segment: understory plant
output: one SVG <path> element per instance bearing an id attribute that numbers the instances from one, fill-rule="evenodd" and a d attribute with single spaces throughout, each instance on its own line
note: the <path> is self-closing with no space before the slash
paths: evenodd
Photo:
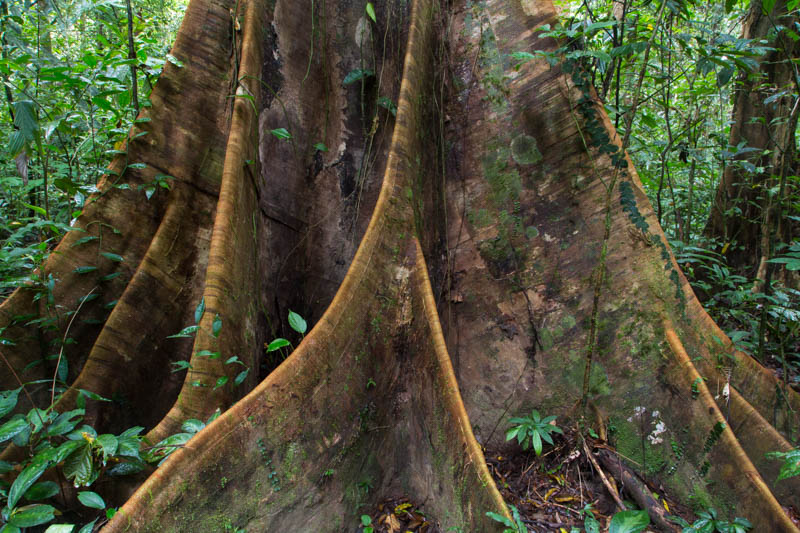
<path id="1" fill-rule="evenodd" d="M 511 418 L 509 422 L 513 425 L 506 433 L 506 441 L 516 438 L 518 442 L 525 451 L 532 444 L 534 450 L 537 456 L 541 455 L 543 447 L 543 442 L 553 445 L 552 433 L 556 433 L 563 434 L 563 430 L 553 423 L 557 417 L 553 415 L 542 418 L 539 412 L 534 408 L 529 416 Z"/>

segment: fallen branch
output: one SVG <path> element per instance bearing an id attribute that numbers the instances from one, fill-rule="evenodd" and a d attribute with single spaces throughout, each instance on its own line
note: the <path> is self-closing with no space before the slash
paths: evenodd
<path id="1" fill-rule="evenodd" d="M 667 518 L 667 511 L 652 495 L 648 488 L 637 475 L 625 466 L 607 451 L 601 450 L 598 455 L 600 461 L 610 472 L 614 477 L 622 482 L 626 490 L 637 504 L 643 509 L 647 511 L 652 521 L 664 531 L 672 532 L 676 532 L 680 531 L 676 525 L 670 522 Z"/>

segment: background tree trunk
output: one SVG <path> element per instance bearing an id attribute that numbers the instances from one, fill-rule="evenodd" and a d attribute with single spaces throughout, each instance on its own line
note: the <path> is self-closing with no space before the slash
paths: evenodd
<path id="1" fill-rule="evenodd" d="M 796 176 L 798 168 L 795 135 L 797 124 L 797 65 L 792 61 L 798 57 L 800 45 L 784 31 L 778 31 L 783 27 L 795 27 L 797 16 L 787 16 L 787 1 L 778 0 L 770 14 L 763 14 L 761 0 L 753 0 L 744 24 L 743 38 L 753 39 L 756 46 L 762 38 L 774 49 L 760 58 L 757 70 L 743 74 L 737 83 L 729 144 L 732 153 L 741 152 L 726 165 L 705 230 L 706 236 L 717 239 L 720 246 L 731 245 L 726 254 L 730 265 L 764 277 L 764 261 L 770 257 L 770 232 L 780 226 L 780 234 L 774 236 L 777 242 L 791 242 L 797 225 L 789 219 L 777 220 L 778 212 L 774 207 L 789 198 L 796 189 L 793 178 L 780 199 L 778 193 L 782 177 Z"/>

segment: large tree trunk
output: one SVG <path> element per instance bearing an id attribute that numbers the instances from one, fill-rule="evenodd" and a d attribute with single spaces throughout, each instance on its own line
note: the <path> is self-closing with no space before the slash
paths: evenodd
<path id="1" fill-rule="evenodd" d="M 71 233 L 42 271 L 58 279 L 54 300 L 72 306 L 112 271 L 123 272 L 71 318 L 29 289 L 16 292 L 0 309 L 16 346 L 2 348 L 16 370 L 59 349 L 47 343 L 68 336 L 76 340 L 65 348 L 74 385 L 59 402 L 66 409 L 79 388 L 126 397 L 127 409 L 109 412 L 103 404 L 92 416 L 101 429 L 146 424 L 153 439 L 172 433 L 186 417 L 203 418 L 249 392 L 149 477 L 106 527 L 105 531 L 222 530 L 225 523 L 255 531 L 354 531 L 359 507 L 392 494 L 412 494 L 445 530 L 495 531 L 485 511 L 506 512 L 479 447 L 501 443 L 507 418 L 533 407 L 575 420 L 583 400 L 591 401 L 616 428 L 616 445 L 682 499 L 709 493 L 718 506 L 748 517 L 760 531 L 797 531 L 780 505 L 799 505 L 800 487 L 792 479 L 775 484 L 778 465 L 765 461 L 764 451 L 790 449 L 784 435 L 797 423 L 798 397 L 735 348 L 703 310 L 678 269 L 630 162 L 624 173 L 588 141 L 587 131 L 604 131 L 612 144 L 619 141 L 601 108 L 585 96 L 579 72 L 570 76 L 539 61 L 515 70 L 508 53 L 556 44 L 536 40 L 531 30 L 556 18 L 550 1 L 512 0 L 449 6 L 430 0 L 376 3 L 377 25 L 357 2 L 192 0 L 173 52 L 186 66 L 167 69 L 155 89 L 148 136 L 130 140 L 131 158 L 176 177 L 174 189 L 149 202 L 134 189 L 149 178 L 137 168 L 107 179 L 81 222 L 85 231 L 101 231 L 101 220 L 121 230 L 101 242 L 73 246 L 83 234 Z M 259 375 L 263 346 L 291 306 L 316 323 L 289 358 Z M 189 324 L 201 295 L 206 307 L 194 343 L 163 340 Z M 74 274 L 76 266 L 96 264 L 97 249 L 124 254 L 125 263 L 102 262 L 89 274 Z M 14 317 L 61 312 L 46 334 Z M 641 433 L 633 412 L 646 407 L 648 433 L 661 421 L 667 427 L 660 440 Z M 234 354 L 251 367 L 250 378 L 238 389 L 232 383 L 239 366 L 222 364 Z M 26 370 L 27 380 L 53 376 L 54 360 Z M 190 360 L 183 384 L 175 383 L 169 361 Z M 731 369 L 731 401 L 711 395 L 726 382 L 724 368 Z M 375 73 L 351 84 L 343 83 L 357 68 Z M 396 117 L 377 104 L 380 96 L 397 103 Z M 269 132 L 286 127 L 293 140 L 281 140 Z M 587 390 L 583 387 L 587 354 L 592 356 Z M 321 153 L 311 147 L 322 140 L 331 151 Z M 218 337 L 212 333 L 216 315 L 223 325 Z M 109 315 L 101 304 L 117 299 Z"/>
<path id="2" fill-rule="evenodd" d="M 800 44 L 779 28 L 792 27 L 798 22 L 796 9 L 788 15 L 787 0 L 778 0 L 769 15 L 763 12 L 761 0 L 753 0 L 744 24 L 743 39 L 767 40 L 767 46 L 774 49 L 758 59 L 758 67 L 752 72 L 743 74 L 736 86 L 729 146 L 732 153 L 742 152 L 725 166 L 705 230 L 707 236 L 715 238 L 727 251 L 728 263 L 738 268 L 750 269 L 764 279 L 765 260 L 769 259 L 772 235 L 777 227 L 777 242 L 790 242 L 797 225 L 792 223 L 787 208 L 779 209 L 780 202 L 786 203 L 794 188 L 791 180 L 786 188 L 780 184 L 798 172 L 795 132 L 798 118 L 797 92 L 797 67 L 793 62 L 800 51 Z"/>

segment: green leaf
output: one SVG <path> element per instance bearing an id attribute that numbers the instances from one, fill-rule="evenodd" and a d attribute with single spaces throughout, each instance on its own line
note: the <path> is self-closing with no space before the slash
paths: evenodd
<path id="1" fill-rule="evenodd" d="M 328 150 L 327 146 L 323 143 L 321 142 L 317 142 L 319 143 L 314 144 L 314 148 L 319 151 L 323 152 L 327 152 Z"/>
<path id="2" fill-rule="evenodd" d="M 288 340 L 282 338 L 278 338 L 269 343 L 267 347 L 267 352 L 275 351 L 283 347 L 291 345 Z"/>
<path id="3" fill-rule="evenodd" d="M 37 501 L 49 498 L 59 493 L 59 486 L 55 482 L 49 481 L 42 482 L 33 484 L 26 492 L 23 497 L 25 500 L 32 501 Z"/>
<path id="4" fill-rule="evenodd" d="M 112 111 L 112 104 L 107 99 L 99 95 L 92 98 L 91 101 L 98 107 L 106 111 Z"/>
<path id="5" fill-rule="evenodd" d="M 45 533 L 71 533 L 75 526 L 72 524 L 53 524 L 48 527 Z"/>
<path id="6" fill-rule="evenodd" d="M 33 101 L 29 100 L 20 100 L 13 103 L 14 113 L 14 120 L 13 124 L 17 127 L 26 141 L 32 141 L 39 128 L 39 126 Z"/>
<path id="7" fill-rule="evenodd" d="M 21 415 L 16 415 L 10 420 L 1 426 L 0 427 L 0 443 L 4 442 L 12 438 L 30 426 L 25 417 Z"/>
<path id="8" fill-rule="evenodd" d="M 397 108 L 395 104 L 388 97 L 382 96 L 378 99 L 377 104 L 382 107 L 386 109 L 395 117 L 397 113 Z"/>
<path id="9" fill-rule="evenodd" d="M 93 392 L 82 389 L 79 390 L 80 395 L 92 400 L 110 402 L 111 400 L 103 397 Z"/>
<path id="10" fill-rule="evenodd" d="M 542 434 L 538 431 L 533 431 L 531 437 L 534 450 L 537 456 L 541 455 L 543 447 L 542 440 Z"/>
<path id="11" fill-rule="evenodd" d="M 137 437 L 119 435 L 118 440 L 118 447 L 116 455 L 128 457 L 138 458 L 140 457 L 139 450 L 139 441 Z"/>
<path id="12" fill-rule="evenodd" d="M 167 61 L 175 65 L 176 67 L 181 68 L 185 65 L 173 55 L 168 53 L 166 56 Z"/>
<path id="13" fill-rule="evenodd" d="M 97 437 L 95 442 L 100 446 L 102 450 L 105 457 L 107 458 L 116 455 L 119 444 L 119 442 L 116 436 L 109 434 L 102 434 Z"/>
<path id="14" fill-rule="evenodd" d="M 11 412 L 17 404 L 18 399 L 18 395 L 21 390 L 21 387 L 13 390 L 5 391 L 0 392 L 0 418 L 1 418 Z"/>
<path id="15" fill-rule="evenodd" d="M 795 449 L 787 452 L 771 452 L 766 454 L 766 458 L 783 460 L 784 462 L 777 478 L 775 482 L 788 478 L 800 475 L 800 449 Z"/>
<path id="16" fill-rule="evenodd" d="M 80 423 L 85 413 L 84 409 L 77 409 L 60 414 L 48 429 L 47 434 L 50 436 L 62 435 L 71 431 Z"/>
<path id="17" fill-rule="evenodd" d="M 82 446 L 67 457 L 63 466 L 63 472 L 68 479 L 72 479 L 75 486 L 77 487 L 89 485 L 96 478 L 96 474 L 92 459 L 92 446 L 88 442 Z"/>
<path id="18" fill-rule="evenodd" d="M 508 527 L 514 528 L 515 524 L 511 520 L 504 516 L 494 512 L 486 511 L 486 516 Z"/>
<path id="19" fill-rule="evenodd" d="M 246 378 L 249 373 L 249 369 L 246 369 L 241 372 L 236 376 L 234 380 L 234 384 L 237 386 L 241 384 Z"/>
<path id="20" fill-rule="evenodd" d="M 9 490 L 7 505 L 10 508 L 14 508 L 19 500 L 38 479 L 51 465 L 51 461 L 46 458 L 38 458 L 38 455 L 19 475 Z"/>
<path id="21" fill-rule="evenodd" d="M 199 326 L 195 325 L 193 326 L 188 326 L 184 328 L 178 333 L 173 335 L 167 336 L 167 338 L 191 338 L 194 333 L 199 329 Z"/>
<path id="22" fill-rule="evenodd" d="M 227 376 L 223 376 L 218 378 L 214 387 L 213 390 L 215 390 L 223 386 L 228 382 L 229 378 Z"/>
<path id="23" fill-rule="evenodd" d="M 295 331 L 301 334 L 305 334 L 307 329 L 307 324 L 305 320 L 298 314 L 290 310 L 289 312 L 288 319 L 290 327 Z"/>
<path id="24" fill-rule="evenodd" d="M 222 320 L 219 314 L 215 314 L 212 324 L 212 334 L 215 338 L 219 337 L 222 327 Z"/>
<path id="25" fill-rule="evenodd" d="M 81 266 L 74 269 L 73 272 L 77 274 L 85 274 L 93 272 L 98 270 L 99 269 L 95 266 Z"/>
<path id="26" fill-rule="evenodd" d="M 586 533 L 600 533 L 600 524 L 595 518 L 591 516 L 587 516 L 584 521 L 584 528 Z"/>
<path id="27" fill-rule="evenodd" d="M 355 82 L 375 75 L 374 71 L 370 69 L 355 69 L 346 75 L 343 81 L 343 85 L 349 85 Z"/>
<path id="28" fill-rule="evenodd" d="M 90 491 L 83 491 L 79 492 L 77 496 L 79 500 L 84 506 L 97 509 L 104 509 L 106 506 L 104 501 L 101 496 L 94 492 Z"/>
<path id="29" fill-rule="evenodd" d="M 203 429 L 205 425 L 202 421 L 195 419 L 188 419 L 181 425 L 181 430 L 188 433 L 196 433 Z"/>
<path id="30" fill-rule="evenodd" d="M 191 369 L 193 368 L 189 361 L 177 361 L 170 364 L 174 367 L 171 370 L 172 373 L 180 372 L 181 371 Z"/>
<path id="31" fill-rule="evenodd" d="M 98 519 L 96 519 L 91 522 L 85 525 L 80 529 L 78 533 L 92 533 L 95 524 L 97 520 Z"/>
<path id="32" fill-rule="evenodd" d="M 616 513 L 612 518 L 609 528 L 609 533 L 638 533 L 646 529 L 650 522 L 650 518 L 647 512 L 642 510 L 629 510 Z"/>
<path id="33" fill-rule="evenodd" d="M 204 297 L 202 297 L 200 302 L 197 306 L 195 310 L 194 316 L 196 325 L 198 323 L 199 323 L 205 311 L 205 304 Z"/>
<path id="34" fill-rule="evenodd" d="M 373 22 L 377 23 L 376 18 L 374 7 L 372 3 L 368 2 L 366 5 L 366 12 L 369 17 Z"/>
<path id="35" fill-rule="evenodd" d="M 46 523 L 50 521 L 54 518 L 55 508 L 49 505 L 39 504 L 35 504 L 22 507 L 13 512 L 9 520 L 9 524 L 16 527 L 23 528 L 31 527 Z"/>
<path id="36" fill-rule="evenodd" d="M 762 11 L 764 15 L 769 15 L 772 11 L 776 2 L 774 1 L 776 0 L 762 0 Z"/>
<path id="37" fill-rule="evenodd" d="M 279 139 L 284 140 L 290 140 L 292 137 L 286 128 L 278 128 L 270 130 L 271 134 Z"/>
<path id="38" fill-rule="evenodd" d="M 114 262 L 123 262 L 124 258 L 120 255 L 108 252 L 102 252 L 100 255 Z"/>
<path id="39" fill-rule="evenodd" d="M 22 201 L 22 205 L 23 205 L 29 209 L 30 209 L 42 216 L 46 216 L 47 212 L 44 208 L 23 202 Z"/>

